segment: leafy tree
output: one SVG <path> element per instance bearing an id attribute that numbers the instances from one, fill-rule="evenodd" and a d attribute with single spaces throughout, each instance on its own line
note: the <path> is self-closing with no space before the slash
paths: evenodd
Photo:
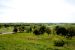
<path id="1" fill-rule="evenodd" d="M 32 32 L 36 35 L 40 35 L 45 33 L 46 31 L 46 27 L 45 26 L 41 26 L 41 27 L 37 29 L 37 28 Z"/>
<path id="2" fill-rule="evenodd" d="M 75 28 L 73 27 L 71 27 L 67 29 L 68 31 L 67 37 L 70 38 L 68 37 L 73 38 L 71 37 L 75 36 Z"/>
<path id="3" fill-rule="evenodd" d="M 68 30 L 67 32 L 66 28 L 60 26 L 56 26 L 55 30 L 56 30 L 57 35 L 62 35 L 66 36 L 68 34 Z"/>
<path id="4" fill-rule="evenodd" d="M 46 31 L 46 26 L 41 26 L 39 29 L 39 31 L 42 33 L 40 34 L 44 34 Z"/>
<path id="5" fill-rule="evenodd" d="M 30 26 L 29 31 L 32 32 L 32 27 L 31 28 Z"/>
<path id="6" fill-rule="evenodd" d="M 55 28 L 57 34 L 60 35 L 60 34 L 66 36 L 66 38 L 73 38 L 71 37 L 75 36 L 75 27 L 71 26 L 68 26 L 70 27 L 66 29 L 65 27 L 56 26 L 56 30 Z"/>
<path id="7" fill-rule="evenodd" d="M 14 27 L 13 32 L 15 33 L 19 32 L 18 31 L 17 27 Z"/>
<path id="8" fill-rule="evenodd" d="M 37 29 L 36 29 L 32 32 L 36 35 L 40 35 L 42 33 Z"/>
<path id="9" fill-rule="evenodd" d="M 17 29 L 19 29 L 19 32 L 24 32 L 24 30 L 25 28 L 21 26 Z"/>
<path id="10" fill-rule="evenodd" d="M 51 33 L 51 29 L 50 28 L 46 28 L 46 33 L 49 35 Z"/>

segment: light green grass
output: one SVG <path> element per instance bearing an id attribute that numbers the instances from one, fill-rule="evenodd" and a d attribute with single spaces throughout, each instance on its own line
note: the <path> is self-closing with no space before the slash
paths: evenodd
<path id="1" fill-rule="evenodd" d="M 48 36 L 47 34 L 42 35 L 38 36 L 33 35 L 33 33 L 18 33 L 16 34 L 8 34 L 0 35 L 0 50 L 58 50 L 56 49 L 61 50 L 75 50 L 75 38 L 74 38 L 70 40 L 68 40 L 62 36 L 54 35 L 52 34 Z M 58 39 L 63 39 L 64 41 L 68 41 L 68 45 L 67 43 L 66 45 L 62 47 L 58 47 L 54 46 L 54 42 L 53 41 Z"/>

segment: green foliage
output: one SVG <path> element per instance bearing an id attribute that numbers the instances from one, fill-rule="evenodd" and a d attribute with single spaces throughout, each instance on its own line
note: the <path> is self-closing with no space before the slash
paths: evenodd
<path id="1" fill-rule="evenodd" d="M 68 33 L 67 37 L 68 36 L 69 37 L 67 38 L 75 36 L 75 27 L 69 27 L 68 29 L 67 27 Z"/>
<path id="2" fill-rule="evenodd" d="M 5 28 L 9 27 L 9 25 L 5 24 L 4 25 Z"/>
<path id="3" fill-rule="evenodd" d="M 33 28 L 29 26 L 28 26 L 26 27 L 25 28 L 26 32 L 28 33 L 33 31 Z"/>
<path id="4" fill-rule="evenodd" d="M 40 35 L 42 33 L 37 29 L 36 29 L 32 32 L 36 35 Z"/>
<path id="5" fill-rule="evenodd" d="M 36 35 L 40 35 L 45 33 L 46 31 L 46 26 L 42 26 L 37 29 L 37 28 L 32 32 Z"/>
<path id="6" fill-rule="evenodd" d="M 46 26 L 41 26 L 39 30 L 41 33 L 41 34 L 45 33 L 46 29 Z"/>
<path id="7" fill-rule="evenodd" d="M 69 33 L 68 32 L 65 27 L 58 26 L 57 25 L 55 29 L 58 36 L 59 35 L 63 35 L 65 36 Z"/>
<path id="8" fill-rule="evenodd" d="M 24 28 L 25 29 L 23 26 L 19 26 L 18 29 L 20 33 L 24 32 Z"/>
<path id="9" fill-rule="evenodd" d="M 46 32 L 48 35 L 51 34 L 51 29 L 50 28 L 46 28 Z"/>
<path id="10" fill-rule="evenodd" d="M 19 32 L 18 31 L 17 27 L 14 27 L 13 32 L 15 33 Z"/>
<path id="11" fill-rule="evenodd" d="M 54 26 L 57 26 L 57 24 L 44 24 L 46 25 L 42 24 L 30 24 L 32 23 L 28 24 L 19 24 L 15 23 L 17 24 L 6 24 L 10 26 L 9 27 L 6 28 L 3 26 L 4 24 L 1 25 L 0 31 L 0 33 L 2 29 L 4 31 L 2 32 L 9 30 L 11 32 L 10 30 L 14 31 L 13 32 L 18 34 L 11 34 L 0 35 L 0 50 L 75 50 L 75 36 L 74 38 L 75 34 L 75 24 L 71 25 L 72 24 L 66 25 L 68 24 L 62 24 L 64 25 L 61 24 L 59 28 L 60 28 L 59 30 L 58 28 L 56 29 L 61 31 L 58 31 L 61 33 L 59 34 L 63 33 L 62 34 L 66 32 L 61 30 L 63 30 L 67 29 L 66 30 L 69 32 L 65 34 L 68 34 L 66 35 L 70 37 L 73 36 L 72 39 L 68 39 L 63 36 L 57 35 L 52 33 L 54 32 L 51 32 L 56 30 L 51 30 L 56 27 Z M 35 36 L 34 34 L 38 35 L 40 36 Z M 66 44 L 65 41 L 69 42 Z M 17 33 L 19 31 L 20 33 Z M 47 35 L 50 34 L 50 36 Z M 10 27 L 10 29 L 8 28 Z M 64 29 L 62 28 L 66 28 Z M 11 28 L 12 27 L 14 28 Z M 60 40 L 61 39 L 63 40 Z"/>
<path id="12" fill-rule="evenodd" d="M 50 38 L 47 34 L 43 35 L 38 36 L 40 37 L 34 35 L 31 33 L 18 33 L 16 34 L 8 34 L 0 35 L 0 50 L 74 50 L 75 49 L 74 45 L 75 47 L 75 38 L 70 40 L 65 39 L 61 36 L 55 35 L 50 35 Z M 53 39 L 57 39 L 58 38 L 62 39 L 70 42 L 68 44 L 67 46 L 60 47 L 54 46 L 54 42 Z"/>
<path id="13" fill-rule="evenodd" d="M 62 40 L 58 40 L 54 41 L 54 46 L 60 46 L 58 47 L 64 46 L 65 42 Z"/>

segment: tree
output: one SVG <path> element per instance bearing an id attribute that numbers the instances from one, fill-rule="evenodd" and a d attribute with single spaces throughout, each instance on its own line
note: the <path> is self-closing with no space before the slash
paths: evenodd
<path id="1" fill-rule="evenodd" d="M 75 27 L 68 26 L 70 27 L 66 29 L 65 27 L 56 26 L 56 30 L 55 28 L 57 35 L 61 35 L 59 34 L 66 36 L 66 38 L 73 38 L 71 37 L 75 36 Z"/>
<path id="2" fill-rule="evenodd" d="M 24 32 L 24 30 L 25 28 L 21 26 L 17 29 L 19 29 L 19 32 Z"/>
<path id="3" fill-rule="evenodd" d="M 57 25 L 55 29 L 57 34 L 58 35 L 62 35 L 66 36 L 68 34 L 68 30 L 67 32 L 66 28 L 58 26 Z"/>
<path id="4" fill-rule="evenodd" d="M 18 31 L 17 27 L 14 27 L 13 32 L 15 33 L 19 32 Z"/>
<path id="5" fill-rule="evenodd" d="M 46 27 L 45 26 L 41 26 L 41 27 L 37 29 L 37 28 L 32 32 L 36 35 L 40 35 L 45 33 L 46 31 Z"/>
<path id="6" fill-rule="evenodd" d="M 75 28 L 73 27 L 71 27 L 67 29 L 68 31 L 67 37 L 70 38 L 68 37 L 73 38 L 71 37 L 75 36 Z"/>
<path id="7" fill-rule="evenodd" d="M 51 29 L 50 28 L 46 28 L 46 33 L 49 35 L 51 33 Z"/>
<path id="8" fill-rule="evenodd" d="M 46 32 L 46 26 L 41 26 L 39 29 L 40 33 L 43 34 Z"/>
<path id="9" fill-rule="evenodd" d="M 42 33 L 37 29 L 36 29 L 32 32 L 36 35 L 40 35 Z"/>
<path id="10" fill-rule="evenodd" d="M 31 28 L 30 26 L 29 31 L 32 32 L 32 27 Z"/>

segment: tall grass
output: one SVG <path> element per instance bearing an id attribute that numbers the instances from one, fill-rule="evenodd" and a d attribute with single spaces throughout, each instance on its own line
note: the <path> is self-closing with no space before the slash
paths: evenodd
<path id="1" fill-rule="evenodd" d="M 65 37 L 51 34 L 51 35 L 48 36 L 47 34 L 36 36 L 32 33 L 17 33 L 15 34 L 8 34 L 0 35 L 0 50 L 74 50 L 75 48 L 75 38 L 74 38 L 70 40 L 65 38 Z M 54 46 L 54 40 L 58 40 L 56 39 L 62 39 L 67 42 L 68 42 L 65 46 L 61 47 Z"/>

